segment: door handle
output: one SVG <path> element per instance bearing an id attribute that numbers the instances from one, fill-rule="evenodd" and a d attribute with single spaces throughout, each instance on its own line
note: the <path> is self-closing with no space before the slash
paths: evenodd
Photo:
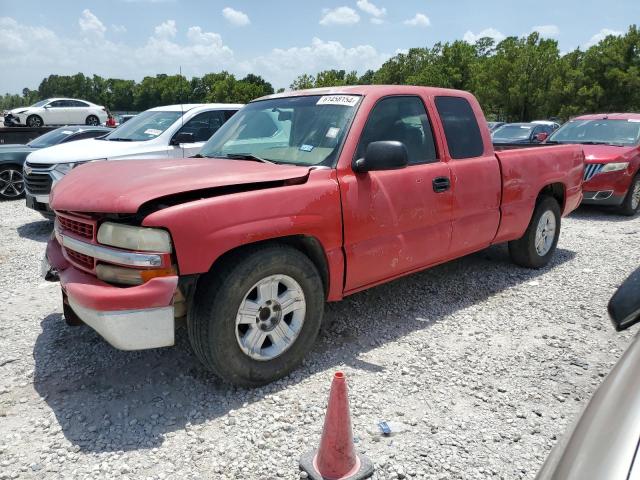
<path id="1" fill-rule="evenodd" d="M 450 183 L 450 179 L 447 177 L 437 177 L 432 180 L 433 191 L 437 193 L 441 193 L 446 191 L 450 189 L 451 184 Z"/>

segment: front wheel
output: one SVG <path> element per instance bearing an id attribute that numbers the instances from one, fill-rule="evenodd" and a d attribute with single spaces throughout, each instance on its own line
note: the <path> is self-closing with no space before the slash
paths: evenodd
<path id="1" fill-rule="evenodd" d="M 635 215 L 638 211 L 640 206 L 640 172 L 634 178 L 619 210 L 622 215 L 631 216 Z"/>
<path id="2" fill-rule="evenodd" d="M 509 242 L 508 246 L 510 255 L 513 262 L 521 266 L 529 268 L 540 268 L 548 264 L 555 251 L 559 237 L 561 222 L 561 214 L 559 204 L 554 197 L 545 196 L 537 202 L 531 221 L 523 236 L 519 239 Z"/>
<path id="3" fill-rule="evenodd" d="M 100 123 L 100 122 L 97 116 L 93 115 L 89 115 L 86 119 L 85 124 L 86 122 L 86 125 L 94 126 L 98 126 Z"/>
<path id="4" fill-rule="evenodd" d="M 276 245 L 257 248 L 228 258 L 212 272 L 207 273 L 199 279 L 188 317 L 189 338 L 196 355 L 205 366 L 226 381 L 237 385 L 253 387 L 266 384 L 285 376 L 295 368 L 312 346 L 319 332 L 324 309 L 324 289 L 315 265 L 301 252 L 291 247 Z"/>
<path id="5" fill-rule="evenodd" d="M 8 166 L 0 167 L 0 199 L 7 200 L 20 198 L 24 196 L 24 180 L 21 169 L 17 166 L 10 165 Z"/>
<path id="6" fill-rule="evenodd" d="M 27 126 L 34 128 L 38 128 L 43 126 L 45 124 L 44 123 L 41 117 L 37 115 L 31 115 L 26 119 Z"/>

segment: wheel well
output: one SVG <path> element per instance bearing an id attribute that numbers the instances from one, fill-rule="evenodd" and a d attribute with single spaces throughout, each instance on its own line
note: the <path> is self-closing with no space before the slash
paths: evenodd
<path id="1" fill-rule="evenodd" d="M 22 171 L 23 169 L 23 165 L 17 163 L 13 163 L 7 162 L 8 163 L 4 163 L 0 164 L 0 170 L 1 170 L 7 167 L 14 167 L 18 170 Z"/>
<path id="2" fill-rule="evenodd" d="M 291 236 L 281 237 L 257 242 L 243 245 L 226 252 L 215 260 L 209 271 L 212 271 L 228 259 L 248 252 L 258 247 L 262 247 L 271 244 L 287 245 L 298 250 L 309 258 L 318 270 L 324 287 L 325 297 L 329 294 L 329 273 L 327 260 L 321 243 L 314 237 L 302 235 L 293 235 Z"/>
<path id="3" fill-rule="evenodd" d="M 564 210 L 565 200 L 565 188 L 564 184 L 560 183 L 554 183 L 545 186 L 539 193 L 537 198 L 536 203 L 544 196 L 550 196 L 556 199 L 562 211 Z"/>

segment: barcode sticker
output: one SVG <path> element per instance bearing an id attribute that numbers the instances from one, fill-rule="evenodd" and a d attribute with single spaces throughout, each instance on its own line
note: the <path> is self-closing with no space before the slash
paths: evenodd
<path id="1" fill-rule="evenodd" d="M 359 99 L 359 96 L 349 95 L 327 95 L 322 97 L 317 101 L 317 105 L 336 105 L 347 106 L 351 107 L 355 106 Z"/>

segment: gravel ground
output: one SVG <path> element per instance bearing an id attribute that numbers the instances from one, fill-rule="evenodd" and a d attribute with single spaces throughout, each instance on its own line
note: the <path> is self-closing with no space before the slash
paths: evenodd
<path id="1" fill-rule="evenodd" d="M 376 463 L 376 478 L 480 479 L 487 478 L 534 478 L 553 444 L 584 405 L 630 341 L 632 333 L 616 334 L 606 316 L 606 303 L 617 286 L 640 262 L 640 218 L 628 219 L 601 210 L 581 209 L 565 220 L 556 258 L 550 267 L 534 272 L 511 265 L 503 245 L 353 296 L 325 308 L 331 323 L 302 367 L 285 379 L 262 389 L 244 390 L 224 385 L 198 364 L 181 329 L 176 347 L 140 352 L 116 352 L 87 327 L 68 327 L 62 319 L 59 286 L 39 279 L 39 265 L 51 225 L 25 208 L 22 202 L 0 202 L 0 429 L 0 478 L 208 478 L 299 478 L 297 463 L 300 455 L 318 445 L 331 376 L 338 369 L 347 372 L 356 446 Z M 374 426 L 377 420 L 390 421 L 394 436 L 381 437 Z"/>

